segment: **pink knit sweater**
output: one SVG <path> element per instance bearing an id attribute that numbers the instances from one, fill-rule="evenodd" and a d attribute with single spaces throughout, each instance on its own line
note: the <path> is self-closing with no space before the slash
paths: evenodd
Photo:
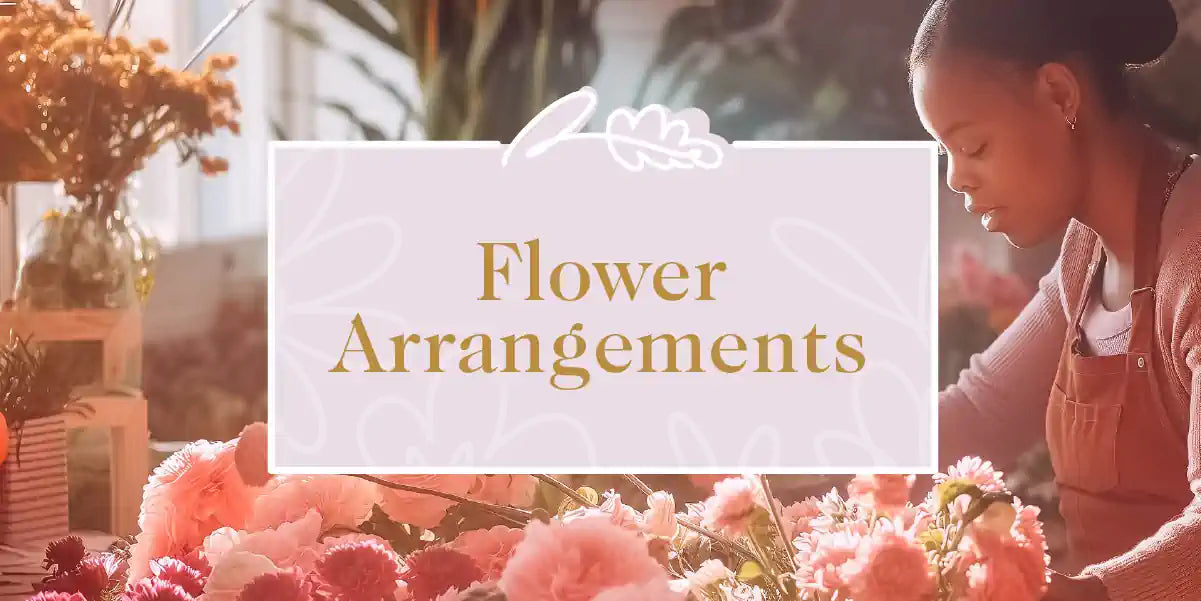
<path id="1" fill-rule="evenodd" d="M 1161 250 L 1162 262 L 1157 283 L 1156 312 L 1160 388 L 1180 437 L 1187 437 L 1189 455 L 1188 476 L 1195 499 L 1180 517 L 1164 525 L 1156 534 L 1122 555 L 1084 570 L 1101 578 L 1114 601 L 1148 601 L 1152 600 L 1201 601 L 1201 164 L 1196 164 L 1184 173 L 1165 210 Z M 1044 436 L 1045 409 L 1071 312 L 1081 293 L 1096 233 L 1074 220 L 1066 233 L 1059 259 L 1040 283 L 1038 292 L 1014 323 L 988 349 L 974 357 L 957 382 L 940 394 L 940 465 L 947 465 L 966 455 L 981 455 L 1004 467 Z M 1125 353 L 1126 336 L 1093 340 L 1096 354 Z"/>

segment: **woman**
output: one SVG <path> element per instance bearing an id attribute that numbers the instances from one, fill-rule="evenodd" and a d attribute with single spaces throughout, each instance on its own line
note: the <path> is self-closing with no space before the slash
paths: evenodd
<path id="1" fill-rule="evenodd" d="M 1201 433 L 1201 168 L 1188 170 L 1191 158 L 1143 126 L 1131 109 L 1125 77 L 1128 66 L 1153 62 L 1170 46 L 1178 28 L 1169 0 L 935 0 L 918 31 L 910 59 L 912 90 L 921 120 L 949 156 L 948 186 L 965 195 L 966 210 L 980 215 L 985 228 L 1022 247 L 1042 242 L 1067 227 L 1060 257 L 1023 313 L 940 397 L 942 465 L 965 454 L 978 454 L 1004 465 L 1045 435 L 1051 454 L 1070 542 L 1072 577 L 1054 574 L 1047 598 L 1091 600 L 1201 599 Z"/>

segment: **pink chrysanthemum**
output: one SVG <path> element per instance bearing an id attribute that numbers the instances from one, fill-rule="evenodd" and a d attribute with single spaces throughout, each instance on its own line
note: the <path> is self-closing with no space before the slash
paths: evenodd
<path id="1" fill-rule="evenodd" d="M 435 546 L 409 555 L 405 562 L 405 567 L 400 578 L 406 582 L 413 601 L 432 601 L 450 589 L 464 590 L 474 583 L 484 580 L 484 572 L 471 556 L 449 547 Z"/>
<path id="2" fill-rule="evenodd" d="M 911 537 L 895 528 L 885 526 L 878 529 L 873 535 L 862 540 L 856 560 L 849 569 L 844 570 L 852 597 L 857 601 L 920 601 L 929 597 L 936 587 L 935 574 L 924 548 Z"/>
<path id="3" fill-rule="evenodd" d="M 510 599 L 524 601 L 590 601 L 603 590 L 629 584 L 640 584 L 657 579 L 666 581 L 666 571 L 650 556 L 646 543 L 638 533 L 616 526 L 606 519 L 588 518 L 567 523 L 555 522 L 548 523 L 534 522 L 527 526 L 525 539 L 518 547 L 498 583 Z"/>
<path id="4" fill-rule="evenodd" d="M 714 495 L 705 501 L 704 525 L 728 536 L 737 537 L 743 535 L 750 525 L 758 508 L 756 488 L 752 482 L 742 477 L 726 479 L 714 485 Z"/>
<path id="5" fill-rule="evenodd" d="M 125 593 L 122 597 L 122 601 L 195 601 L 195 597 L 188 594 L 181 586 L 153 578 L 145 578 L 128 587 Z"/>
<path id="6" fill-rule="evenodd" d="M 43 569 L 58 572 L 75 570 L 87 555 L 87 551 L 81 538 L 77 536 L 69 536 L 51 542 L 47 547 L 45 558 L 43 562 Z"/>
<path id="7" fill-rule="evenodd" d="M 461 533 L 449 546 L 473 559 L 482 572 L 482 580 L 489 581 L 498 580 L 509 560 L 524 537 L 524 530 L 499 525 L 485 530 L 471 530 Z"/>
<path id="8" fill-rule="evenodd" d="M 298 567 L 276 573 L 264 574 L 250 581 L 239 594 L 238 601 L 313 601 L 311 586 L 304 574 Z"/>
<path id="9" fill-rule="evenodd" d="M 316 570 L 324 589 L 339 598 L 376 600 L 393 595 L 397 588 L 397 581 L 400 577 L 400 568 L 397 557 L 393 551 L 374 541 L 365 541 L 335 546 L 327 550 L 317 562 Z"/>
<path id="10" fill-rule="evenodd" d="M 993 464 L 978 457 L 965 457 L 949 468 L 946 474 L 939 473 L 934 476 L 934 481 L 939 484 L 949 480 L 959 481 L 974 484 L 985 492 L 1001 492 L 1006 489 L 1002 472 L 995 470 Z"/>
<path id="11" fill-rule="evenodd" d="M 845 531 L 815 533 L 809 539 L 810 549 L 802 549 L 807 567 L 803 584 L 828 593 L 847 587 L 849 574 L 857 568 L 855 564 L 863 536 L 857 533 Z"/>
<path id="12" fill-rule="evenodd" d="M 172 558 L 163 558 L 152 562 L 151 571 L 156 579 L 178 585 L 195 598 L 203 594 L 206 578 L 197 570 L 178 559 Z"/>
<path id="13" fill-rule="evenodd" d="M 816 497 L 811 497 L 803 501 L 794 503 L 781 509 L 781 520 L 784 527 L 786 540 L 792 541 L 801 534 L 810 532 L 812 529 L 810 525 L 813 520 L 822 514 Z"/>

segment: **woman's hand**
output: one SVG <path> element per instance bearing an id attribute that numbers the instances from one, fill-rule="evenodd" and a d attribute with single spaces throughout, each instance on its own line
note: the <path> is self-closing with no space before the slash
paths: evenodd
<path id="1" fill-rule="evenodd" d="M 1053 571 L 1047 592 L 1043 599 L 1045 601 L 1109 601 L 1107 590 L 1100 579 L 1095 576 L 1067 576 Z"/>

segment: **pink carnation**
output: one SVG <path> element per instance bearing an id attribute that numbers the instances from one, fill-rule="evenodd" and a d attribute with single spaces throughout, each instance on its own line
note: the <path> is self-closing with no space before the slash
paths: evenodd
<path id="1" fill-rule="evenodd" d="M 268 430 L 266 424 L 257 421 L 245 427 L 235 442 L 235 462 L 240 476 L 244 482 L 251 486 L 263 486 L 272 478 L 268 470 L 268 459 L 267 454 L 268 440 Z"/>
<path id="2" fill-rule="evenodd" d="M 847 491 L 851 499 L 867 507 L 884 512 L 894 512 L 905 507 L 909 500 L 909 496 L 916 478 L 912 475 L 896 475 L 882 474 L 880 475 L 860 475 L 855 477 L 848 486 Z"/>
<path id="3" fill-rule="evenodd" d="M 524 530 L 499 525 L 485 530 L 473 530 L 461 533 L 455 540 L 450 543 L 450 547 L 470 557 L 482 571 L 482 576 L 485 581 L 494 581 L 498 580 L 509 560 L 524 537 Z"/>
<path id="4" fill-rule="evenodd" d="M 149 561 L 154 558 L 183 555 L 202 544 L 208 534 L 222 527 L 243 529 L 258 491 L 243 483 L 234 464 L 234 445 L 230 443 L 215 443 L 201 440 L 191 443 L 170 457 L 154 470 L 145 489 L 139 524 L 141 532 L 133 549 L 130 563 L 131 577 L 135 581 L 149 574 Z"/>
<path id="5" fill-rule="evenodd" d="M 528 475 L 479 475 L 466 495 L 468 498 L 489 503 L 521 507 L 527 507 L 533 504 L 537 488 L 538 481 L 535 477 Z"/>
<path id="6" fill-rule="evenodd" d="M 147 578 L 139 581 L 128 587 L 121 599 L 125 601 L 195 601 L 195 597 L 189 594 L 180 586 L 172 583 L 156 579 Z"/>
<path id="7" fill-rule="evenodd" d="M 737 537 L 743 535 L 749 527 L 759 506 L 757 502 L 757 490 L 752 482 L 742 477 L 726 479 L 714 485 L 714 495 L 705 501 L 704 526 L 714 529 L 728 536 Z"/>
<path id="8" fill-rule="evenodd" d="M 327 531 L 337 528 L 357 528 L 370 517 L 373 507 L 380 499 L 380 486 L 353 476 L 329 475 L 310 476 L 281 476 L 272 481 L 255 501 L 252 514 L 247 523 L 248 530 L 257 530 L 277 527 L 282 524 L 302 519 L 311 508 L 317 510 L 321 517 L 321 531 Z"/>
<path id="9" fill-rule="evenodd" d="M 282 572 L 265 574 L 250 581 L 242 590 L 237 601 L 312 601 L 313 597 L 310 584 L 306 579 L 305 574 L 296 567 Z"/>
<path id="10" fill-rule="evenodd" d="M 194 597 L 199 597 L 203 592 L 206 579 L 200 572 L 180 560 L 172 558 L 162 558 L 152 562 L 151 571 L 156 579 L 178 585 L 186 592 Z"/>
<path id="11" fill-rule="evenodd" d="M 432 528 L 438 525 L 445 515 L 447 510 L 455 504 L 453 502 L 427 494 L 389 489 L 381 487 L 380 506 L 393 520 L 425 528 Z M 382 477 L 391 482 L 460 496 L 464 496 L 476 483 L 476 475 L 392 475 Z"/>
<path id="12" fill-rule="evenodd" d="M 40 592 L 27 599 L 27 601 L 88 601 L 88 599 L 79 593 L 51 592 Z"/>
<path id="13" fill-rule="evenodd" d="M 646 583 L 627 585 L 606 590 L 597 595 L 593 601 L 685 601 L 687 593 L 672 591 L 666 583 L 658 580 L 653 580 Z"/>
<path id="14" fill-rule="evenodd" d="M 361 542 L 336 546 L 326 551 L 317 563 L 316 570 L 323 584 L 323 591 L 331 593 L 337 599 L 369 599 L 373 600 L 394 596 L 400 574 L 398 558 L 392 550 L 376 542 Z"/>
<path id="15" fill-rule="evenodd" d="M 872 536 L 863 540 L 852 568 L 844 571 L 844 575 L 848 578 L 851 595 L 856 601 L 921 601 L 928 598 L 936 587 L 935 574 L 924 548 L 911 537 L 891 527 L 880 527 Z"/>
<path id="16" fill-rule="evenodd" d="M 484 578 L 483 572 L 472 557 L 449 547 L 435 546 L 412 554 L 405 560 L 405 569 L 400 578 L 407 584 L 413 601 L 432 601 L 452 589 L 458 591 L 463 590 Z"/>
<path id="17" fill-rule="evenodd" d="M 501 577 L 499 585 L 510 599 L 524 601 L 592 601 L 600 592 L 610 588 L 653 581 L 667 582 L 665 570 L 649 555 L 646 543 L 637 533 L 616 526 L 606 519 L 579 519 L 570 523 L 553 522 L 549 523 L 533 522 L 526 529 L 525 540 L 520 544 Z"/>
<path id="18" fill-rule="evenodd" d="M 277 528 L 251 532 L 240 531 L 229 528 L 221 528 L 212 533 L 204 542 L 204 552 L 207 559 L 215 564 L 231 553 L 248 552 L 268 558 L 277 567 L 285 568 L 296 566 L 306 571 L 310 570 L 317 560 L 322 523 L 320 514 L 313 508 L 300 520 L 283 524 Z"/>

